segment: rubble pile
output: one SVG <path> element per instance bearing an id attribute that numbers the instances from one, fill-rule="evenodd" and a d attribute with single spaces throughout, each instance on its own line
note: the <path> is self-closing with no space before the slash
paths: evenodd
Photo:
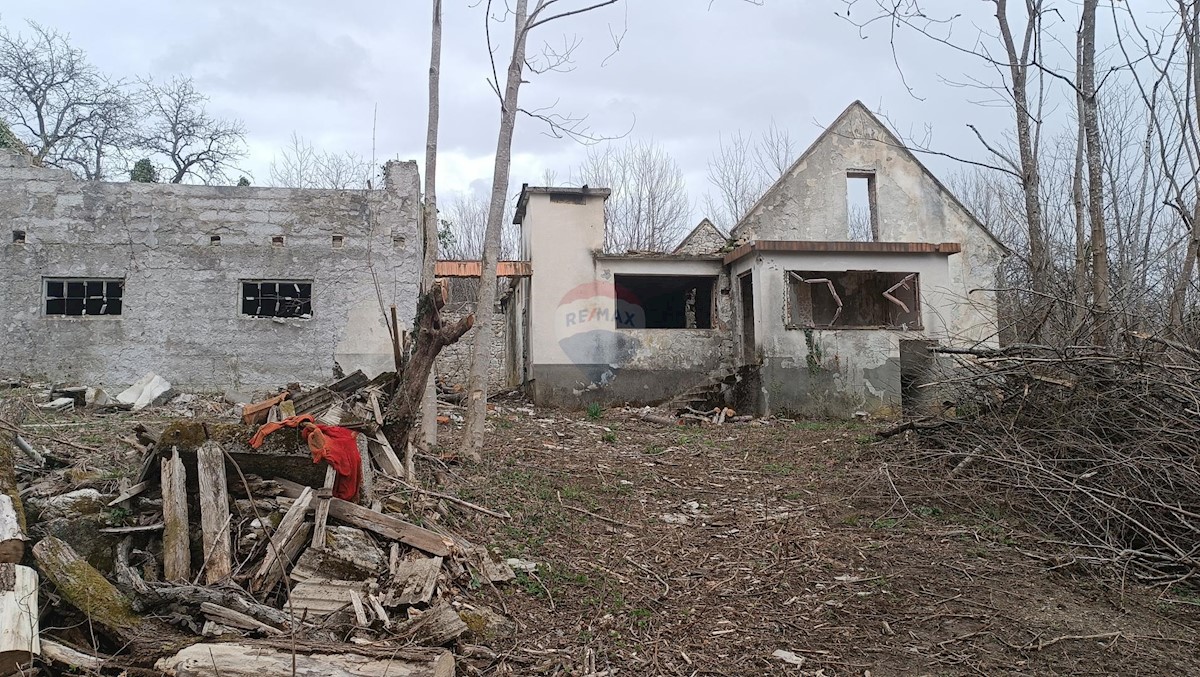
<path id="1" fill-rule="evenodd" d="M 381 429 L 391 373 L 372 380 L 359 371 L 307 390 L 296 383 L 269 397 L 245 402 L 211 402 L 193 395 L 176 395 L 168 381 L 152 373 L 112 399 L 95 388 L 50 388 L 47 399 L 69 403 L 43 408 L 43 416 L 85 407 L 94 412 L 155 407 L 170 416 L 163 425 L 137 424 L 123 440 L 137 461 L 121 471 L 95 472 L 96 449 L 76 442 L 79 458 L 60 458 L 38 451 L 34 432 L 22 434 L 20 410 L 0 408 L 0 628 L 23 627 L 18 633 L 0 632 L 0 675 L 31 674 L 31 665 L 115 674 L 130 670 L 178 675 L 283 675 L 302 674 L 447 676 L 455 674 L 456 655 L 488 655 L 488 648 L 469 644 L 509 621 L 487 607 L 469 604 L 461 589 L 505 582 L 516 578 L 511 565 L 439 524 L 449 504 L 502 519 L 508 516 L 416 485 L 411 447 L 398 454 Z"/>

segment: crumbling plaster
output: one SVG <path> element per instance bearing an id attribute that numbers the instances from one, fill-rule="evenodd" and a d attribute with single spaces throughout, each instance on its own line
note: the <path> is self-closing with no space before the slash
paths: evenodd
<path id="1" fill-rule="evenodd" d="M 383 189 L 370 191 L 297 190 L 273 188 L 85 182 L 62 170 L 34 167 L 22 156 L 0 151 L 0 220 L 6 230 L 25 230 L 25 242 L 17 245 L 4 231 L 0 249 L 0 311 L 5 350 L 0 373 L 43 375 L 56 380 L 119 387 L 152 369 L 179 386 L 202 388 L 275 386 L 294 380 L 317 381 L 330 378 L 336 360 L 345 371 L 361 368 L 373 373 L 391 366 L 391 349 L 382 306 L 395 302 L 403 322 L 414 316 L 419 274 L 417 211 L 419 184 L 415 162 L 388 162 Z M 67 317 L 44 315 L 43 277 L 125 278 L 124 307 L 121 316 Z M 314 280 L 311 319 L 267 319 L 242 316 L 239 304 L 241 279 Z M 333 234 L 345 236 L 341 248 L 333 247 Z M 282 245 L 272 243 L 273 235 L 285 238 Z"/>

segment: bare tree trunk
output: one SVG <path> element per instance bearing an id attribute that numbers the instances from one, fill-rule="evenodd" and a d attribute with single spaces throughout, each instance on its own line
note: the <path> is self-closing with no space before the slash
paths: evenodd
<path id="1" fill-rule="evenodd" d="M 1084 186 L 1086 137 L 1082 117 L 1077 117 L 1077 136 L 1072 179 L 1072 199 L 1074 216 L 1075 248 L 1074 275 L 1073 275 L 1075 307 L 1073 311 L 1074 318 L 1071 329 L 1076 333 L 1085 324 L 1088 289 L 1088 276 L 1089 268 L 1087 238 L 1087 218 L 1085 190 Z M 1082 104 L 1077 95 L 1077 105 L 1081 110 Z"/>
<path id="2" fill-rule="evenodd" d="M 1184 136 L 1186 145 L 1193 147 L 1200 145 L 1196 128 L 1200 121 L 1200 47 L 1200 1 L 1188 7 L 1180 6 L 1180 29 L 1183 34 L 1187 52 L 1185 61 L 1191 93 L 1190 105 L 1194 108 L 1193 115 L 1180 115 L 1183 120 L 1191 120 L 1182 126 L 1181 132 Z M 1171 295 L 1168 318 L 1172 327 L 1182 329 L 1184 321 L 1184 307 L 1186 303 L 1188 286 L 1192 283 L 1200 248 L 1200 192 L 1194 191 L 1190 219 L 1180 193 L 1177 199 L 1179 212 L 1188 228 L 1189 236 L 1182 268 Z M 1196 153 L 1189 153 L 1192 158 Z"/>
<path id="3" fill-rule="evenodd" d="M 422 270 L 422 292 L 428 292 L 433 288 L 438 252 L 438 215 L 436 197 L 436 172 L 440 101 L 440 71 L 442 27 L 442 0 L 433 0 L 433 14 L 431 36 L 431 51 L 429 73 L 428 118 L 425 164 L 425 190 L 423 213 L 424 255 Z M 427 452 L 437 444 L 437 405 L 435 375 L 431 368 L 422 397 L 421 418 L 422 440 Z"/>
<path id="4" fill-rule="evenodd" d="M 1088 210 L 1091 235 L 1092 270 L 1092 306 L 1096 321 L 1093 339 L 1097 345 L 1107 345 L 1111 329 L 1108 249 L 1104 207 L 1102 153 L 1095 80 L 1095 45 L 1097 0 L 1083 0 L 1079 39 L 1079 57 L 1077 81 L 1083 129 L 1086 139 L 1088 178 Z"/>
<path id="5" fill-rule="evenodd" d="M 525 62 L 527 9 L 527 0 L 516 0 L 514 15 L 514 44 L 508 69 L 505 91 L 502 101 L 502 114 L 497 143 L 491 198 L 482 259 L 479 295 L 476 311 L 476 333 L 472 348 L 466 405 L 467 409 L 463 437 L 460 450 L 461 456 L 479 461 L 482 448 L 487 396 L 487 377 L 494 331 L 494 309 L 497 280 L 497 261 L 500 249 L 504 210 L 511 165 L 511 149 L 518 108 L 518 96 Z"/>
<path id="6" fill-rule="evenodd" d="M 1025 214 L 1028 232 L 1033 290 L 1044 293 L 1050 268 L 1040 199 L 1041 171 L 1036 151 L 1032 124 L 1033 116 L 1029 108 L 1028 87 L 1028 60 L 1039 21 L 1040 1 L 1029 8 L 1026 28 L 1022 46 L 1019 51 L 1014 40 L 1007 14 L 1007 0 L 996 0 L 997 18 L 1009 65 L 1020 159 L 1021 181 L 1024 196 Z"/>

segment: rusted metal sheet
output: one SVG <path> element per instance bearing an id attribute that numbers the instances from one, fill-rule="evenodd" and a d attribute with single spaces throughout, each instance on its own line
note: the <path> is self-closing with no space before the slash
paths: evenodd
<path id="1" fill-rule="evenodd" d="M 481 261 L 476 260 L 472 261 L 440 260 L 436 262 L 435 273 L 436 277 L 476 278 L 481 276 Z M 529 277 L 532 273 L 531 261 L 498 261 L 497 277 Z"/>
<path id="2" fill-rule="evenodd" d="M 724 264 L 729 264 L 755 252 L 817 252 L 840 253 L 921 253 L 954 254 L 963 251 L 960 243 L 884 242 L 828 241 L 758 240 L 745 243 L 726 255 L 724 259 Z"/>

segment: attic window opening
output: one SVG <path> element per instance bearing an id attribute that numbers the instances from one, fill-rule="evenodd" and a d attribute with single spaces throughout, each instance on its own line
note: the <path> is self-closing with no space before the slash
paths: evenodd
<path id="1" fill-rule="evenodd" d="M 586 196 L 582 194 L 568 193 L 551 193 L 549 199 L 550 203 L 562 203 L 578 205 L 586 205 Z"/>
<path id="2" fill-rule="evenodd" d="M 343 247 L 345 238 L 344 235 L 338 234 L 333 234 L 331 240 L 331 244 L 332 248 L 338 249 Z"/>
<path id="3" fill-rule="evenodd" d="M 89 316 L 122 315 L 124 279 L 45 278 L 44 283 L 45 315 L 50 316 Z"/>
<path id="4" fill-rule="evenodd" d="M 12 230 L 12 242 L 15 244 L 24 244 L 26 241 L 26 232 L 23 230 Z"/>
<path id="5" fill-rule="evenodd" d="M 879 233 L 876 194 L 875 172 L 867 170 L 849 170 L 846 175 L 847 193 L 848 234 L 851 241 L 871 242 L 879 240 Z"/>
<path id="6" fill-rule="evenodd" d="M 241 313 L 248 316 L 264 318 L 307 318 L 312 316 L 312 280 L 244 280 L 240 283 L 242 287 L 241 302 Z"/>
<path id="7" fill-rule="evenodd" d="M 210 235 L 210 246 L 219 246 L 221 243 L 221 235 Z"/>
<path id="8" fill-rule="evenodd" d="M 272 245 L 277 246 L 283 246 L 285 243 L 285 239 L 283 235 L 275 235 L 277 236 L 272 236 L 271 241 Z"/>
<path id="9" fill-rule="evenodd" d="M 615 310 L 614 323 L 617 329 L 711 329 L 713 325 L 713 305 L 718 277 L 712 276 L 624 275 L 617 273 L 614 277 L 615 291 Z"/>
<path id="10" fill-rule="evenodd" d="M 901 272 L 854 271 L 793 271 L 788 273 L 789 285 L 789 328 L 864 328 L 914 330 L 922 329 L 918 273 Z"/>

